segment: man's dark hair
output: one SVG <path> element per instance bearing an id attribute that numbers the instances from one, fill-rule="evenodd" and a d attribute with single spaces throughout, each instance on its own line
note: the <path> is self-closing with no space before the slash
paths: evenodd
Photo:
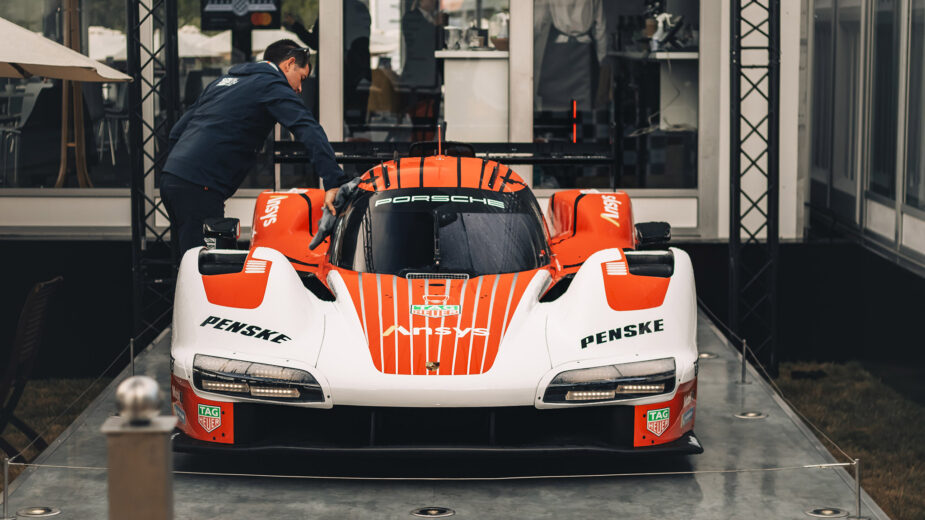
<path id="1" fill-rule="evenodd" d="M 300 68 L 306 66 L 309 62 L 309 54 L 308 49 L 302 47 L 290 39 L 283 39 L 270 44 L 265 50 L 263 59 L 278 65 L 282 62 L 291 57 L 295 57 L 295 64 Z"/>

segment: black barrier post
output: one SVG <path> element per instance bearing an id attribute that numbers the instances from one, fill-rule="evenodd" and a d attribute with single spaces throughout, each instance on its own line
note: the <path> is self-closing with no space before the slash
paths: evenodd
<path id="1" fill-rule="evenodd" d="M 169 131 L 179 116 L 179 67 L 177 29 L 177 0 L 126 0 L 127 24 L 127 72 L 132 78 L 127 96 L 131 182 L 132 271 L 133 284 L 132 303 L 133 324 L 131 335 L 146 344 L 169 322 L 173 300 L 174 276 L 171 250 L 167 238 L 170 228 L 158 229 L 155 218 L 159 214 L 166 218 L 166 213 L 156 195 L 156 180 L 169 150 Z M 154 32 L 161 33 L 161 44 L 155 45 Z"/>
<path id="2" fill-rule="evenodd" d="M 780 0 L 731 0 L 730 111 L 730 200 L 729 253 L 729 325 L 736 335 L 749 339 L 757 360 L 766 366 L 773 375 L 777 370 L 777 275 L 779 256 L 779 203 L 778 196 L 779 174 L 779 34 Z"/>

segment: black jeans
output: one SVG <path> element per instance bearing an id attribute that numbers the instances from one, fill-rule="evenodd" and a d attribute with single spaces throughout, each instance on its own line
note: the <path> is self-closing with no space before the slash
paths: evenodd
<path id="1" fill-rule="evenodd" d="M 174 261 L 178 266 L 183 255 L 187 250 L 204 245 L 202 232 L 204 219 L 212 217 L 219 218 L 224 217 L 224 197 L 220 194 L 203 186 L 192 183 L 169 173 L 162 172 L 160 182 L 160 194 L 171 222 L 171 244 L 173 249 Z"/>

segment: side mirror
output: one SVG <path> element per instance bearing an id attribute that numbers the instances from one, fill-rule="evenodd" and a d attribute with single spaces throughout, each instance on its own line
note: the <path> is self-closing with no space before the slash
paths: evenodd
<path id="1" fill-rule="evenodd" d="M 240 226 L 239 219 L 233 218 L 206 218 L 203 224 L 203 234 L 205 243 L 207 249 L 237 249 L 237 240 L 240 235 Z"/>
<path id="2" fill-rule="evenodd" d="M 656 249 L 666 247 L 671 238 L 671 230 L 670 225 L 666 222 L 644 222 L 635 224 L 636 236 L 636 240 L 638 249 Z"/>

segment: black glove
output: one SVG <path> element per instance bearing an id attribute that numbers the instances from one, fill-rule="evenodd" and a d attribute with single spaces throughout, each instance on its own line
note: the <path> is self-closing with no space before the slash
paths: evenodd
<path id="1" fill-rule="evenodd" d="M 323 214 L 319 222 L 317 231 L 309 245 L 309 249 L 313 250 L 325 240 L 333 231 L 336 220 L 336 218 L 325 205 L 323 209 Z M 354 194 L 360 181 L 360 177 L 356 177 L 340 186 L 333 202 L 333 204 L 339 215 L 340 214 Z"/>

